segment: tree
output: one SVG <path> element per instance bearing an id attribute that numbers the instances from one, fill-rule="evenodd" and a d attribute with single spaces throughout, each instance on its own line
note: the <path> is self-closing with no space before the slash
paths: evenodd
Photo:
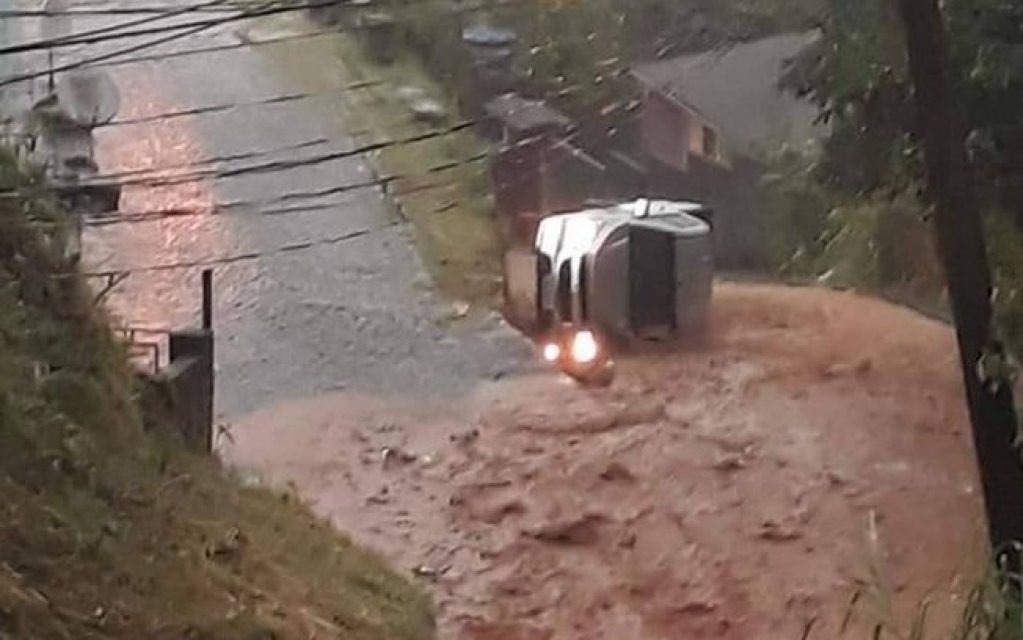
<path id="1" fill-rule="evenodd" d="M 1010 383 L 1003 381 L 992 384 L 978 372 L 983 359 L 1003 353 L 993 326 L 991 277 L 972 167 L 966 157 L 966 125 L 954 106 L 949 80 L 945 32 L 939 0 L 900 0 L 915 110 L 915 134 L 922 147 L 928 192 L 933 204 L 933 221 L 951 302 L 976 453 L 979 465 L 991 545 L 1004 567 L 1017 576 L 1020 572 L 1020 555 L 1015 546 L 1023 541 L 1023 460 L 1015 442 L 1018 427 Z"/>

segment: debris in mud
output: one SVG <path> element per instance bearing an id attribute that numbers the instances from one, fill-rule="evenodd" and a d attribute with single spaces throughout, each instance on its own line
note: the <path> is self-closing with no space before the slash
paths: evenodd
<path id="1" fill-rule="evenodd" d="M 470 444 L 474 442 L 479 438 L 479 430 L 474 428 L 464 432 L 453 434 L 449 437 L 450 441 L 458 445 L 462 445 L 462 446 Z"/>
<path id="2" fill-rule="evenodd" d="M 844 487 L 849 485 L 849 479 L 839 472 L 834 470 L 827 470 L 827 478 L 830 485 L 834 487 Z"/>
<path id="3" fill-rule="evenodd" d="M 761 525 L 758 535 L 761 539 L 774 542 L 784 542 L 797 540 L 802 537 L 802 533 L 794 528 L 784 525 L 772 520 L 768 520 Z"/>
<path id="4" fill-rule="evenodd" d="M 826 379 L 854 376 L 863 376 L 871 372 L 873 368 L 873 363 L 869 358 L 865 358 L 854 364 L 848 363 L 835 364 L 828 367 L 822 372 L 822 376 Z"/>
<path id="5" fill-rule="evenodd" d="M 744 456 L 736 454 L 726 454 L 721 456 L 713 463 L 713 469 L 724 472 L 732 472 L 741 470 L 746 468 L 747 464 Z"/>
<path id="6" fill-rule="evenodd" d="M 618 547 L 630 550 L 634 548 L 638 540 L 637 535 L 633 532 L 628 532 L 619 539 L 618 543 Z"/>
<path id="7" fill-rule="evenodd" d="M 365 503 L 368 505 L 384 505 L 389 504 L 391 500 L 389 487 L 385 484 L 377 493 L 366 498 Z"/>
<path id="8" fill-rule="evenodd" d="M 444 575 L 451 567 L 435 568 L 425 565 L 418 565 L 412 569 L 413 575 L 433 581 Z"/>
<path id="9" fill-rule="evenodd" d="M 380 424 L 374 427 L 374 431 L 378 434 L 388 434 L 397 432 L 401 431 L 401 426 L 393 423 L 388 422 L 386 423 Z"/>
<path id="10" fill-rule="evenodd" d="M 524 532 L 528 536 L 544 542 L 572 545 L 588 545 L 595 544 L 599 539 L 599 527 L 609 522 L 605 516 L 598 514 L 586 514 L 580 517 L 558 522 L 548 523 L 534 527 Z"/>
<path id="11" fill-rule="evenodd" d="M 382 451 L 382 456 L 385 470 L 395 463 L 410 464 L 418 461 L 418 456 L 412 453 L 396 447 L 385 447 Z"/>
<path id="12" fill-rule="evenodd" d="M 680 614 L 708 615 L 716 611 L 720 607 L 717 603 L 705 600 L 692 600 L 682 604 L 675 609 Z"/>

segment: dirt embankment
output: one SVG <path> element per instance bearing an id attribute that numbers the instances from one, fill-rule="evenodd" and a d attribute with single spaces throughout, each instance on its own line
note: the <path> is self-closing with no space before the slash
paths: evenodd
<path id="1" fill-rule="evenodd" d="M 951 333 L 943 326 L 877 301 L 811 289 L 723 285 L 716 291 L 712 344 L 698 351 L 638 357 L 628 363 L 610 390 L 585 391 L 547 375 L 496 381 L 454 405 L 427 407 L 342 395 L 293 404 L 238 423 L 230 459 L 296 485 L 321 511 L 434 583 L 444 630 L 466 639 L 569 638 L 800 638 L 808 621 L 817 620 L 810 638 L 833 638 L 858 581 L 869 577 L 868 522 L 875 513 L 884 565 L 898 614 L 905 616 L 920 599 L 931 594 L 937 617 L 954 609 L 957 574 L 967 572 L 980 535 L 975 473 Z"/>

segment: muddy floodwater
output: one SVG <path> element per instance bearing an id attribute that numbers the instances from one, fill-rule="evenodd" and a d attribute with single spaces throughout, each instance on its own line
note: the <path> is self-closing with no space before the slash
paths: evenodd
<path id="1" fill-rule="evenodd" d="M 632 359 L 609 391 L 584 391 L 552 375 L 529 375 L 485 384 L 456 402 L 404 403 L 400 399 L 341 393 L 293 403 L 250 416 L 239 424 L 240 438 L 227 454 L 230 460 L 281 486 L 293 485 L 324 515 L 433 585 L 446 639 L 557 639 L 799 638 L 811 622 L 817 638 L 834 638 L 855 589 L 871 582 L 871 566 L 882 567 L 883 582 L 903 620 L 926 595 L 932 599 L 932 624 L 939 626 L 957 606 L 962 574 L 971 575 L 970 552 L 982 539 L 974 467 L 950 330 L 903 309 L 841 293 L 721 284 L 715 295 L 713 340 L 701 350 Z M 866 625 L 871 612 L 868 597 L 855 620 Z"/>

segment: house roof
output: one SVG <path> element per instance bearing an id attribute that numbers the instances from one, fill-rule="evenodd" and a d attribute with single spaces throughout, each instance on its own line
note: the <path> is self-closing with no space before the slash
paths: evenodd
<path id="1" fill-rule="evenodd" d="M 571 120 L 562 114 L 541 101 L 529 100 L 514 93 L 509 93 L 493 99 L 487 103 L 486 110 L 489 115 L 500 120 L 508 128 L 518 131 L 528 131 L 545 127 L 565 128 L 571 125 Z"/>
<path id="2" fill-rule="evenodd" d="M 715 126 L 728 146 L 746 152 L 788 144 L 799 146 L 824 134 L 827 128 L 815 123 L 817 110 L 815 106 L 779 89 L 778 83 L 784 70 L 784 64 L 815 41 L 820 35 L 815 32 L 786 34 L 737 45 L 722 50 L 680 57 L 636 66 L 631 73 L 646 88 L 660 92 L 675 101 L 695 111 Z"/>

